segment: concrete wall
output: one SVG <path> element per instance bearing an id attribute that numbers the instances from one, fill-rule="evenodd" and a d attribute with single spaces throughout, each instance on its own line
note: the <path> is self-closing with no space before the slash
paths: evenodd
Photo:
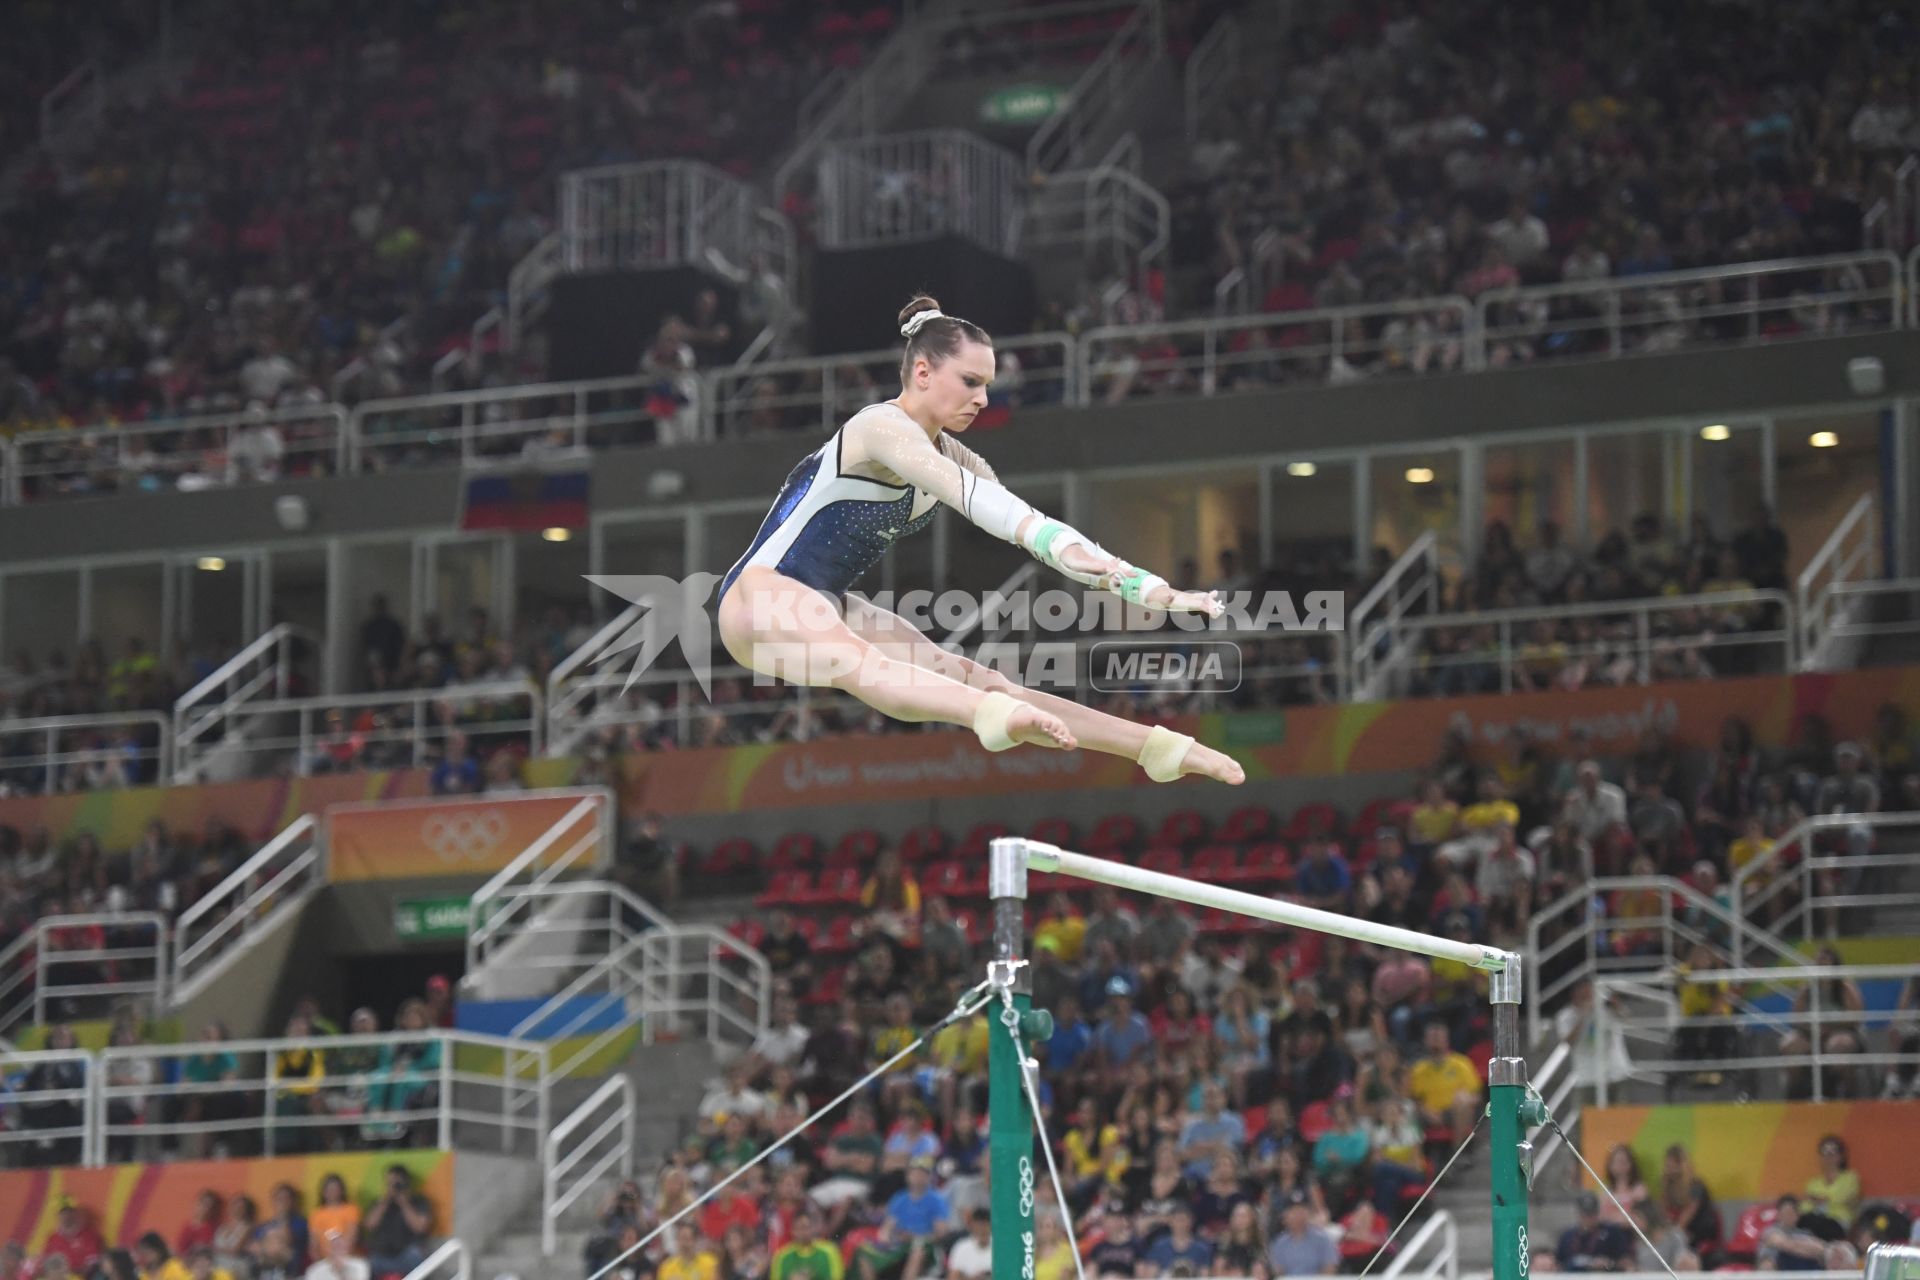
<path id="1" fill-rule="evenodd" d="M 1854 401 L 1844 372 L 1850 358 L 1873 354 L 1886 366 L 1886 397 L 1920 396 L 1920 334 L 1898 333 L 1813 340 L 1760 348 L 1686 353 L 1614 362 L 1539 365 L 1473 375 L 1294 389 L 1200 400 L 1133 401 L 1119 406 L 1025 411 L 1016 429 L 993 436 L 987 448 L 1002 476 L 1098 467 L 1186 465 L 1291 451 L 1373 446 L 1658 417 L 1718 418 Z M 0 509 L 0 563 L 143 551 L 285 544 L 335 537 L 450 529 L 458 512 L 459 472 L 448 468 L 203 492 L 64 502 Z M 682 476 L 684 501 L 765 500 L 786 476 L 800 445 L 789 448 L 713 444 L 611 452 L 595 460 L 594 507 L 601 512 L 643 507 L 649 477 L 667 471 Z M 272 509 L 276 496 L 302 494 L 312 509 L 311 527 L 295 539 L 279 528 Z"/>

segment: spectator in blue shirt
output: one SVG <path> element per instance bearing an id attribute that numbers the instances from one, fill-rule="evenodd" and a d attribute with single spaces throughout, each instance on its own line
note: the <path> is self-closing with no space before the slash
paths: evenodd
<path id="1" fill-rule="evenodd" d="M 1123 979 L 1116 979 L 1108 986 L 1107 1013 L 1093 1037 L 1098 1063 L 1108 1070 L 1124 1068 L 1152 1048 L 1152 1036 L 1149 1024 L 1133 1007 L 1133 988 Z"/>
<path id="2" fill-rule="evenodd" d="M 1079 1001 L 1071 995 L 1063 995 L 1054 1009 L 1054 1033 L 1046 1043 L 1046 1064 L 1050 1074 L 1071 1073 L 1083 1065 L 1082 1060 L 1091 1050 L 1093 1042 L 1092 1031 L 1081 1016 Z"/>
<path id="3" fill-rule="evenodd" d="M 1239 1116 L 1225 1109 L 1225 1092 L 1218 1083 L 1207 1083 L 1202 1090 L 1202 1111 L 1188 1120 L 1182 1130 L 1179 1146 L 1187 1176 L 1198 1181 L 1207 1180 L 1215 1159 L 1221 1156 L 1239 1156 L 1245 1136 L 1245 1126 Z"/>
<path id="4" fill-rule="evenodd" d="M 952 1211 L 944 1194 L 932 1186 L 932 1159 L 920 1156 L 908 1165 L 906 1188 L 894 1194 L 887 1204 L 886 1215 L 899 1234 L 918 1242 L 923 1242 L 944 1234 L 952 1229 Z"/>
<path id="5" fill-rule="evenodd" d="M 1182 1202 L 1173 1208 L 1169 1229 L 1145 1250 L 1141 1260 L 1153 1269 L 1151 1274 L 1162 1275 L 1174 1274 L 1174 1267 L 1186 1263 L 1186 1275 L 1208 1275 L 1213 1257 L 1213 1246 L 1194 1235 L 1194 1211 L 1190 1204 Z"/>
<path id="6" fill-rule="evenodd" d="M 1311 1222 L 1312 1204 L 1307 1191 L 1297 1188 L 1286 1194 L 1282 1202 L 1283 1231 L 1275 1235 L 1268 1247 L 1268 1261 L 1275 1277 L 1333 1275 L 1339 1266 L 1339 1251 L 1330 1233 Z"/>
<path id="7" fill-rule="evenodd" d="M 445 755 L 435 767 L 431 776 L 431 790 L 434 795 L 478 794 L 481 789 L 481 775 L 478 763 L 470 754 L 467 737 L 464 732 L 454 731 L 447 736 Z"/>
<path id="8" fill-rule="evenodd" d="M 1304 904 L 1321 909 L 1336 910 L 1345 906 L 1352 890 L 1352 877 L 1347 862 L 1331 840 L 1318 840 L 1309 844 L 1306 857 L 1295 872 L 1295 893 Z"/>

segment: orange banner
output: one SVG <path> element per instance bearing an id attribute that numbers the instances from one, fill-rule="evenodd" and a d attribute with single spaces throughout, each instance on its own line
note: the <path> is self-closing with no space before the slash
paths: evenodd
<path id="1" fill-rule="evenodd" d="M 1684 748 L 1711 747 L 1726 716 L 1744 717 L 1763 746 L 1786 745 L 1809 715 L 1825 716 L 1836 739 L 1868 736 L 1877 707 L 1892 701 L 1920 719 L 1920 667 L 1831 674 L 1754 677 L 1636 687 L 1328 706 L 1186 718 L 1176 726 L 1239 759 L 1252 780 L 1418 770 L 1434 764 L 1449 729 L 1465 731 L 1477 755 L 1490 756 L 1515 729 L 1523 729 L 1557 755 L 1578 729 L 1587 735 L 1587 751 L 1614 755 L 1630 752 L 1649 725 L 1667 732 Z M 988 754 L 968 732 L 834 738 L 817 742 L 689 750 L 624 757 L 620 762 L 621 798 L 626 812 L 701 813 L 1154 785 L 1129 760 L 1087 752 L 1058 753 L 1032 747 Z M 536 762 L 534 776 L 558 786 L 573 766 L 570 762 Z"/>
<path id="2" fill-rule="evenodd" d="M 335 806 L 326 812 L 330 875 L 334 882 L 482 875 L 500 871 L 584 801 L 591 806 L 590 815 L 577 819 L 540 860 L 543 864 L 570 852 L 584 836 L 592 843 L 577 855 L 583 865 L 592 865 L 612 852 L 603 848 L 602 822 L 610 823 L 607 793 L 532 793 Z"/>
<path id="3" fill-rule="evenodd" d="M 365 1208 L 380 1196 L 387 1167 L 398 1162 L 408 1167 L 417 1186 L 435 1208 L 435 1233 L 451 1231 L 454 1157 L 448 1152 L 424 1151 L 333 1155 L 0 1172 L 0 1240 L 22 1242 L 34 1256 L 54 1229 L 60 1201 L 69 1196 L 111 1247 L 130 1247 L 144 1232 L 157 1231 L 171 1245 L 192 1217 L 200 1192 L 214 1190 L 224 1201 L 243 1192 L 254 1200 L 263 1219 L 271 1215 L 271 1192 L 282 1183 L 293 1185 L 307 1210 L 317 1203 L 320 1184 L 331 1173 L 341 1176 L 351 1199 Z"/>
<path id="4" fill-rule="evenodd" d="M 57 845 L 89 832 L 109 851 L 128 850 L 139 843 L 149 823 L 158 821 L 167 831 L 203 839 L 215 823 L 233 829 L 251 849 L 265 843 L 303 814 L 320 812 L 330 805 L 428 796 L 431 770 L 413 769 L 295 778 L 266 778 L 174 788 L 148 787 L 0 799 L 0 825 L 13 827 L 25 836 L 44 828 Z"/>
<path id="5" fill-rule="evenodd" d="M 1616 1144 L 1633 1150 L 1644 1178 L 1655 1179 L 1668 1147 L 1677 1144 L 1688 1150 L 1697 1174 L 1717 1200 L 1767 1200 L 1802 1189 L 1819 1171 L 1818 1144 L 1829 1133 L 1843 1138 L 1866 1197 L 1906 1198 L 1920 1188 L 1913 1174 L 1914 1103 L 1870 1101 L 1845 1103 L 1743 1103 L 1585 1108 L 1581 1116 L 1581 1148 L 1589 1161 L 1598 1169 Z"/>

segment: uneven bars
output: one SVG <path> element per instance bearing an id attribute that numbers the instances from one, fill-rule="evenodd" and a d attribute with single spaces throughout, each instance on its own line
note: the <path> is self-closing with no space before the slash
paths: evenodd
<path id="1" fill-rule="evenodd" d="M 1310 929 L 1354 940 L 1456 961 L 1493 973 L 1504 973 L 1515 958 L 1511 953 L 1487 945 L 1459 942 L 1190 879 L 1063 850 L 1041 841 L 1019 839 L 1030 869 L 1064 874 L 1081 879 L 1215 908 L 1276 923 Z"/>

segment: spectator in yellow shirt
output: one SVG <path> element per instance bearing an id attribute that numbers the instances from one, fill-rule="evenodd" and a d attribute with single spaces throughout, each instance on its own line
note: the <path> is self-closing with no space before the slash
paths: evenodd
<path id="1" fill-rule="evenodd" d="M 1071 966 L 1080 962 L 1088 923 L 1063 892 L 1050 898 L 1047 917 L 1035 929 L 1035 946 L 1051 946 L 1062 963 Z"/>
<path id="2" fill-rule="evenodd" d="M 1728 1057 L 1728 1041 L 1733 1029 L 1714 1020 L 1700 1026 L 1701 1021 L 1721 1019 L 1731 1011 L 1731 989 L 1726 981 L 1703 981 L 1692 978 L 1692 974 L 1722 967 L 1715 952 L 1704 943 L 1695 943 L 1685 963 L 1675 966 L 1678 1004 L 1683 1024 L 1678 1028 L 1676 1048 L 1681 1058 L 1708 1063 Z M 1708 1070 L 1695 1077 L 1698 1082 L 1712 1086 L 1721 1083 L 1720 1073 Z"/>
<path id="3" fill-rule="evenodd" d="M 921 895 L 916 881 L 903 867 L 897 851 L 890 848 L 882 851 L 877 859 L 873 874 L 862 887 L 860 902 L 870 913 L 866 927 L 905 941 L 918 934 L 921 911 Z"/>
<path id="4" fill-rule="evenodd" d="M 1408 1089 L 1420 1109 L 1423 1122 L 1430 1127 L 1448 1127 L 1451 1141 L 1458 1142 L 1472 1129 L 1480 1103 L 1482 1084 L 1479 1074 L 1469 1059 L 1452 1049 L 1450 1031 L 1445 1022 L 1435 1018 L 1427 1023 L 1424 1034 L 1425 1056 L 1410 1068 L 1407 1078 Z"/>
<path id="5" fill-rule="evenodd" d="M 1434 777 L 1423 784 L 1421 798 L 1409 817 L 1409 843 L 1414 854 L 1422 854 L 1451 839 L 1458 829 L 1459 806 L 1446 795 L 1444 785 L 1440 779 Z"/>
<path id="6" fill-rule="evenodd" d="M 150 1231 L 141 1237 L 133 1247 L 132 1252 L 140 1280 L 192 1280 L 191 1273 L 181 1260 L 173 1256 L 163 1237 L 157 1232 Z"/>
<path id="7" fill-rule="evenodd" d="M 692 1224 L 684 1222 L 675 1228 L 675 1250 L 672 1256 L 662 1262 L 656 1273 L 658 1280 L 718 1280 L 718 1257 L 705 1244 Z"/>
<path id="8" fill-rule="evenodd" d="M 1459 818 L 1460 836 L 1439 846 L 1437 856 L 1454 866 L 1469 869 L 1497 844 L 1497 830 L 1502 825 L 1517 828 L 1520 820 L 1519 807 L 1507 797 L 1505 786 L 1497 775 L 1489 774 L 1481 779 L 1481 799 L 1461 811 Z"/>
<path id="9" fill-rule="evenodd" d="M 320 1108 L 319 1088 L 325 1077 L 324 1054 L 316 1047 L 300 1046 L 282 1049 L 274 1054 L 272 1076 L 276 1083 L 272 1104 L 275 1116 L 297 1119 L 317 1114 Z M 311 1128 L 289 1125 L 270 1132 L 268 1155 L 306 1152 L 314 1148 L 318 1134 Z M 308 1018 L 296 1012 L 286 1026 L 286 1037 L 295 1040 L 307 1039 L 315 1034 Z"/>

